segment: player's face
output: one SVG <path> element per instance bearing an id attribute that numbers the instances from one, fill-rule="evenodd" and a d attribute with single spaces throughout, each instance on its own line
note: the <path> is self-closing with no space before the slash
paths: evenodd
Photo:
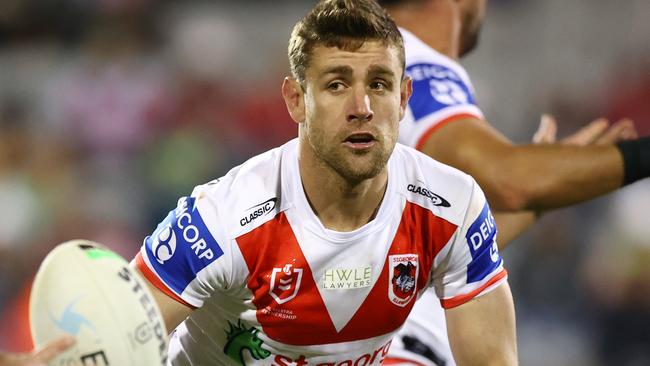
<path id="1" fill-rule="evenodd" d="M 313 49 L 311 61 L 305 73 L 304 94 L 304 121 L 300 128 L 301 143 L 309 145 L 318 160 L 331 168 L 349 182 L 359 182 L 377 176 L 385 166 L 397 140 L 399 122 L 403 116 L 410 91 L 410 80 L 402 80 L 402 68 L 396 47 L 383 45 L 379 42 L 367 42 L 357 51 L 347 51 L 332 47 L 317 47 Z"/>
<path id="2" fill-rule="evenodd" d="M 460 46 L 460 55 L 462 56 L 468 53 L 476 47 L 479 37 L 481 28 L 485 14 L 486 4 L 487 0 L 464 0 L 460 2 L 460 8 L 462 19 L 462 24 Z"/>

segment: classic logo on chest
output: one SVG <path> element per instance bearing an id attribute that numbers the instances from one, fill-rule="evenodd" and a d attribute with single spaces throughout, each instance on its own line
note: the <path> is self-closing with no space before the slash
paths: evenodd
<path id="1" fill-rule="evenodd" d="M 399 306 L 405 307 L 413 298 L 416 292 L 418 273 L 418 254 L 402 254 L 400 255 L 389 255 L 389 277 L 388 294 L 390 301 Z"/>

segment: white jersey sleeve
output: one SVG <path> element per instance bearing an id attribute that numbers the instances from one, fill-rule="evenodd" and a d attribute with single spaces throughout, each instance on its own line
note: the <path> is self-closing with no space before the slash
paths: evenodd
<path id="1" fill-rule="evenodd" d="M 203 303 L 212 293 L 214 289 L 221 286 L 217 283 L 224 277 L 217 274 L 228 262 L 226 252 L 229 241 L 216 223 L 220 222 L 217 209 L 208 195 L 202 194 L 206 186 L 198 186 L 191 196 L 179 198 L 177 205 L 157 227 L 153 233 L 145 238 L 140 251 L 135 259 L 135 263 L 148 280 L 167 295 L 184 304 L 194 308 L 202 307 Z M 224 264 L 216 267 L 209 265 L 220 259 Z M 201 276 L 201 271 L 208 271 L 209 266 L 210 276 Z"/>
<path id="2" fill-rule="evenodd" d="M 404 39 L 406 55 L 406 67 L 405 72 L 413 81 L 413 93 L 409 101 L 406 114 L 400 125 L 400 142 L 419 150 L 427 137 L 437 129 L 447 123 L 464 118 L 483 118 L 483 114 L 477 105 L 474 88 L 464 68 L 455 61 L 431 48 L 408 31 L 401 29 Z"/>
<path id="3" fill-rule="evenodd" d="M 507 273 L 503 266 L 503 261 L 498 249 L 496 238 L 497 230 L 494 219 L 483 193 L 476 182 L 473 182 L 472 195 L 468 205 L 463 223 L 450 243 L 435 257 L 432 276 L 432 283 L 443 307 L 450 308 L 458 306 L 474 298 L 490 291 L 507 279 Z"/>

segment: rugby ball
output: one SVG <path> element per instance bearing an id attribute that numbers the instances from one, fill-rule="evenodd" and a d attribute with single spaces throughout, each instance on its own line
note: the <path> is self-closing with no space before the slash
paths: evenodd
<path id="1" fill-rule="evenodd" d="M 59 245 L 46 256 L 37 273 L 30 297 L 30 321 L 32 337 L 37 348 L 58 337 L 67 334 L 74 336 L 78 342 L 72 348 L 51 361 L 49 365 L 108 365 L 131 366 L 165 365 L 167 356 L 167 332 L 160 312 L 144 280 L 136 270 L 132 269 L 124 259 L 100 244 L 84 240 L 74 240 Z"/>

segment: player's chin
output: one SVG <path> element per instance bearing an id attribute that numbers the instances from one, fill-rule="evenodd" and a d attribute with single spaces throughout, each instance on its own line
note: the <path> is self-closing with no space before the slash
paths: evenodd
<path id="1" fill-rule="evenodd" d="M 358 155 L 352 158 L 348 163 L 348 176 L 350 179 L 358 182 L 374 178 L 381 172 L 386 165 L 386 161 L 382 157 L 369 153 L 362 156 Z"/>

